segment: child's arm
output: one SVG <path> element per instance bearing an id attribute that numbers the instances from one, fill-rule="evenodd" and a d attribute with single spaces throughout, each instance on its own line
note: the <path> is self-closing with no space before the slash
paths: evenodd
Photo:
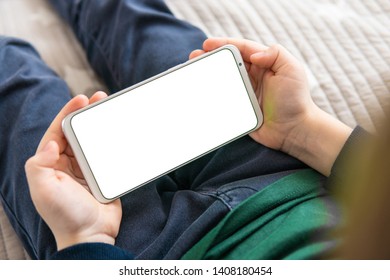
<path id="1" fill-rule="evenodd" d="M 334 162 L 350 134 L 352 129 L 322 110 L 314 104 L 310 94 L 305 72 L 301 63 L 284 48 L 279 45 L 268 47 L 249 40 L 225 38 L 211 38 L 204 41 L 203 50 L 195 51 L 190 55 L 190 59 L 204 52 L 210 51 L 227 44 L 232 44 L 238 47 L 246 64 L 247 69 L 264 115 L 264 123 L 259 129 L 251 134 L 252 138 L 265 146 L 285 152 L 299 159 L 326 176 L 329 175 Z"/>

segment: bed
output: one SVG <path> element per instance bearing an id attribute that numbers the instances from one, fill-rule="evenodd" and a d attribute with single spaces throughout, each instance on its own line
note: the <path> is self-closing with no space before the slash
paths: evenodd
<path id="1" fill-rule="evenodd" d="M 202 0 L 195 1 L 176 0 L 166 0 L 176 17 L 187 20 L 203 29 L 210 36 L 226 36 L 247 38 L 269 45 L 281 43 L 305 64 L 313 99 L 323 109 L 350 126 L 360 125 L 371 132 L 378 128 L 384 107 L 389 102 L 390 86 L 390 1 L 386 0 Z M 66 80 L 73 94 L 90 94 L 105 87 L 90 67 L 80 46 L 68 26 L 58 17 L 45 0 L 1 0 L 0 5 L 0 34 L 18 37 L 28 40 L 36 47 L 45 61 L 62 77 Z M 28 259 L 28 256 L 14 232 L 0 205 L 0 259 Z"/>

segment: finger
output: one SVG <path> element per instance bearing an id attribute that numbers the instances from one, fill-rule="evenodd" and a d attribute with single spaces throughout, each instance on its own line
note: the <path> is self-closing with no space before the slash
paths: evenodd
<path id="1" fill-rule="evenodd" d="M 101 91 L 98 91 L 91 96 L 89 100 L 89 104 L 92 104 L 101 100 L 107 97 L 108 96 L 105 92 Z M 74 156 L 72 149 L 71 149 L 70 146 L 66 147 L 65 152 L 68 156 Z"/>
<path id="2" fill-rule="evenodd" d="M 189 59 L 192 59 L 197 57 L 205 53 L 205 51 L 201 50 L 195 50 L 191 52 L 189 56 Z"/>
<path id="3" fill-rule="evenodd" d="M 250 56 L 255 53 L 257 52 L 266 50 L 268 47 L 259 43 L 245 39 L 233 38 L 209 38 L 204 41 L 203 46 L 203 47 L 206 52 L 211 51 L 218 48 L 228 44 L 232 44 L 238 48 L 244 60 L 249 62 L 250 60 Z"/>
<path id="4" fill-rule="evenodd" d="M 92 104 L 101 100 L 107 97 L 108 96 L 105 92 L 101 91 L 98 91 L 91 96 L 89 100 L 89 104 Z M 72 149 L 71 149 L 70 146 L 66 147 L 65 152 L 68 156 L 74 156 Z"/>
<path id="5" fill-rule="evenodd" d="M 55 173 L 54 167 L 60 156 L 59 153 L 59 149 L 58 144 L 54 141 L 49 141 L 46 145 L 42 147 L 43 148 L 27 161 L 25 165 L 25 169 L 30 188 L 33 188 L 37 186 L 43 185 L 42 182 L 54 177 Z"/>
<path id="6" fill-rule="evenodd" d="M 83 95 L 78 95 L 69 101 L 58 114 L 51 124 L 46 132 L 43 137 L 38 147 L 37 151 L 40 151 L 49 141 L 54 140 L 59 146 L 61 152 L 66 148 L 67 143 L 64 137 L 62 130 L 62 120 L 69 114 L 75 111 L 84 107 L 90 103 L 87 97 Z"/>
<path id="7" fill-rule="evenodd" d="M 275 73 L 279 72 L 282 67 L 289 66 L 298 63 L 297 59 L 289 52 L 285 48 L 280 45 L 275 45 L 263 51 L 260 51 L 251 55 L 250 60 L 252 63 L 262 68 L 270 69 Z"/>
<path id="8" fill-rule="evenodd" d="M 107 97 L 108 96 L 105 92 L 101 91 L 97 91 L 99 92 L 94 93 L 90 99 L 89 100 L 89 104 L 92 104 L 101 100 Z"/>

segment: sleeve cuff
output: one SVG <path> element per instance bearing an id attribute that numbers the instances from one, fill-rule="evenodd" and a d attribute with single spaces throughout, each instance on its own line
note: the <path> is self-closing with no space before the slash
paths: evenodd
<path id="1" fill-rule="evenodd" d="M 329 176 L 327 186 L 331 189 L 333 185 L 342 183 L 345 178 L 345 174 L 347 174 L 351 162 L 355 157 L 358 158 L 358 154 L 362 147 L 364 147 L 371 138 L 372 140 L 372 135 L 370 134 L 360 126 L 357 126 L 352 132 L 339 154 L 333 166 L 331 171 L 331 175 Z"/>
<path id="2" fill-rule="evenodd" d="M 78 244 L 64 249 L 57 252 L 51 256 L 50 260 L 127 260 L 134 259 L 134 256 L 128 252 L 122 249 L 112 245 L 104 243 L 84 243 L 82 244 Z"/>

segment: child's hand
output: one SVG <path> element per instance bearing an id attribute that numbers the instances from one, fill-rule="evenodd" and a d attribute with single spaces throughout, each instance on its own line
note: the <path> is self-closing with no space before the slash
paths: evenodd
<path id="1" fill-rule="evenodd" d="M 189 55 L 191 59 L 203 53 L 210 51 L 227 44 L 235 45 L 240 51 L 246 65 L 247 70 L 264 116 L 264 123 L 259 129 L 249 135 L 256 141 L 268 147 L 283 151 L 303 161 L 323 174 L 328 175 L 335 159 L 352 130 L 320 109 L 313 102 L 310 94 L 303 65 L 285 49 L 279 45 L 268 47 L 252 41 L 242 39 L 222 38 L 211 38 L 204 41 L 203 50 L 196 50 Z"/>
<path id="2" fill-rule="evenodd" d="M 312 101 L 309 91 L 304 71 L 300 63 L 289 53 L 282 47 L 278 45 L 269 48 L 254 42 L 248 40 L 224 38 L 212 38 L 204 41 L 204 51 L 210 51 L 227 44 L 232 44 L 238 47 L 245 62 L 247 70 L 257 97 L 264 115 L 264 122 L 260 129 L 251 134 L 252 138 L 264 145 L 271 148 L 281 150 L 285 150 L 286 139 L 298 125 L 306 119 L 316 107 Z M 201 53 L 199 50 L 192 53 L 191 57 L 195 56 Z"/>
<path id="3" fill-rule="evenodd" d="M 55 237 L 58 250 L 80 243 L 89 242 L 102 242 L 113 244 L 118 233 L 122 212 L 121 205 L 119 200 L 109 204 L 100 204 L 91 194 L 72 152 L 62 132 L 61 125 L 63 118 L 70 113 L 87 105 L 106 97 L 106 93 L 98 92 L 89 100 L 84 96 L 78 96 L 72 99 L 61 111 L 54 120 L 42 139 L 35 155 L 27 161 L 25 168 L 33 202 L 39 213 L 51 229 Z"/>

